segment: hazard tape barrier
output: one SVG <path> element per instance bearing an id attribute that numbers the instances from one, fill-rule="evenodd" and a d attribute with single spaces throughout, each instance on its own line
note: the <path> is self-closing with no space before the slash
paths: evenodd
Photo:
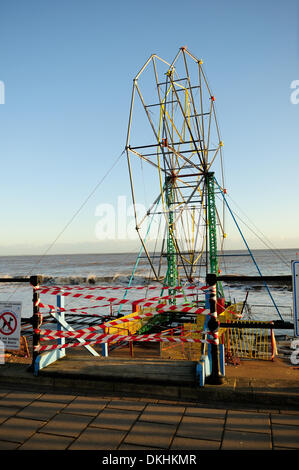
<path id="1" fill-rule="evenodd" d="M 115 333 L 103 332 L 93 331 L 95 332 L 83 332 L 79 330 L 75 331 L 50 330 L 49 330 L 44 330 L 44 335 L 42 340 L 45 341 L 58 339 L 65 338 L 72 340 L 80 338 L 86 340 L 96 339 L 103 336 L 103 334 L 112 336 L 116 334 L 117 335 L 121 334 L 119 332 Z M 212 335 L 215 339 L 218 338 L 218 334 L 212 332 L 208 330 L 202 330 L 194 330 L 193 333 L 202 334 L 208 334 Z M 167 330 L 159 333 L 152 334 L 148 334 L 150 338 L 153 334 L 153 337 L 160 336 L 170 336 L 168 332 L 171 330 Z M 183 328 L 173 328 L 172 331 L 172 336 L 175 332 L 175 334 L 182 333 Z M 143 335 L 127 334 L 127 336 L 145 336 Z M 186 335 L 181 334 L 182 337 L 185 337 Z"/>
<path id="2" fill-rule="evenodd" d="M 155 306 L 155 310 L 148 312 L 135 315 L 128 318 L 122 318 L 110 321 L 109 322 L 109 327 L 114 326 L 120 323 L 127 322 L 144 318 L 160 314 L 162 313 L 173 312 L 187 313 L 199 315 L 200 314 L 208 315 L 211 312 L 207 309 L 201 308 L 197 308 L 193 307 L 188 304 L 174 305 L 167 305 L 164 303 Z"/>
<path id="3" fill-rule="evenodd" d="M 133 303 L 136 305 L 142 304 L 143 307 L 149 307 L 162 300 L 167 300 L 173 298 L 182 298 L 197 295 L 193 293 L 191 294 L 178 294 L 174 296 L 169 295 L 165 296 L 157 296 L 150 298 L 144 298 L 136 300 L 123 299 L 101 296 L 90 296 L 92 295 L 83 296 L 83 298 L 91 300 L 104 300 L 110 303 L 109 304 L 100 306 L 98 307 L 110 306 L 111 304 L 118 305 Z M 51 310 L 58 310 L 57 306 L 42 303 L 39 298 L 35 303 L 35 305 L 44 308 L 48 308 Z M 49 294 L 54 295 L 68 296 L 71 294 L 67 292 L 58 291 L 54 291 Z M 73 294 L 72 297 L 81 297 L 83 294 Z M 43 294 L 48 293 L 48 292 L 41 291 L 40 293 Z M 83 309 L 87 307 L 82 307 Z"/>
<path id="4" fill-rule="evenodd" d="M 202 308 L 198 308 L 186 303 L 179 305 L 166 305 L 166 300 L 174 297 L 179 298 L 193 296 L 198 294 L 193 292 L 189 294 L 179 293 L 174 296 L 167 295 L 158 297 L 144 298 L 136 300 L 122 299 L 111 297 L 88 294 L 79 292 L 74 289 L 70 288 L 65 292 L 65 288 L 47 287 L 40 288 L 40 294 L 58 295 L 75 298 L 110 302 L 107 306 L 131 303 L 140 304 L 141 308 L 150 307 L 150 311 L 146 312 L 142 310 L 132 316 L 131 313 L 129 318 L 123 317 L 108 322 L 74 331 L 61 331 L 38 329 L 33 330 L 40 335 L 40 341 L 47 341 L 56 340 L 60 338 L 67 338 L 69 342 L 65 344 L 55 344 L 44 346 L 40 344 L 34 347 L 35 352 L 40 353 L 57 349 L 68 348 L 73 348 L 79 346 L 86 346 L 90 344 L 97 344 L 115 342 L 146 341 L 150 342 L 187 343 L 196 343 L 219 344 L 218 329 L 215 331 L 209 331 L 201 330 L 196 332 L 208 336 L 199 338 L 180 336 L 168 337 L 163 333 L 155 334 L 139 335 L 134 331 L 129 331 L 124 335 L 110 330 L 110 328 L 116 328 L 120 325 L 125 324 L 165 313 L 178 312 L 199 315 L 212 315 L 209 310 Z M 86 313 L 81 309 L 88 308 L 104 307 L 102 305 L 74 308 L 68 309 L 47 304 L 42 303 L 39 298 L 38 305 L 42 308 L 48 308 L 55 311 L 69 311 Z M 198 286 L 187 286 L 184 289 L 198 289 Z M 205 286 L 200 288 L 201 291 L 208 288 Z M 228 312 L 235 316 L 238 312 Z M 80 342 L 72 342 L 78 338 Z M 182 289 L 179 285 L 176 289 Z M 157 289 L 157 287 L 152 287 L 152 289 Z"/>
<path id="5" fill-rule="evenodd" d="M 96 340 L 73 343 L 58 344 L 45 346 L 39 345 L 34 347 L 34 351 L 40 353 L 50 351 L 57 349 L 73 348 L 80 346 L 85 346 L 91 344 L 95 344 L 108 343 L 117 341 L 128 342 L 132 341 L 149 342 L 174 342 L 178 343 L 182 342 L 189 343 L 200 343 L 217 344 L 219 343 L 218 338 L 212 339 L 204 339 L 180 337 L 167 337 L 160 334 L 136 335 L 121 335 L 115 334 L 111 335 L 107 334 L 100 334 Z"/>
<path id="6" fill-rule="evenodd" d="M 210 313 L 209 310 L 201 308 L 195 308 L 179 306 L 167 306 L 164 304 L 159 305 L 161 306 L 157 306 L 155 311 L 148 312 L 144 313 L 140 313 L 130 317 L 131 318 L 121 318 L 109 321 L 109 328 L 125 323 L 145 318 L 149 318 L 154 316 L 163 313 L 171 311 L 189 312 L 197 314 L 204 314 L 208 315 Z M 99 329 L 103 329 L 107 326 L 103 322 L 102 324 L 85 328 L 84 329 L 76 330 L 76 332 L 85 334 L 85 333 L 98 331 Z M 53 333 L 53 330 L 45 329 L 39 329 L 34 331 L 42 336 L 44 336 Z M 60 334 L 65 334 L 67 338 L 69 332 L 60 331 Z"/>
<path id="7" fill-rule="evenodd" d="M 193 293 L 189 294 L 178 294 L 174 296 L 170 295 L 162 296 L 157 296 L 150 298 L 144 298 L 135 300 L 125 299 L 121 299 L 113 297 L 99 296 L 88 294 L 89 295 L 79 294 L 81 293 L 64 292 L 60 290 L 42 289 L 39 294 L 62 295 L 60 296 L 67 297 L 82 298 L 90 300 L 95 300 L 99 301 L 103 300 L 115 305 L 119 305 L 131 303 L 139 304 L 143 303 L 143 307 L 148 307 L 161 300 L 167 300 L 173 298 L 180 298 L 197 295 Z M 40 306 L 41 302 L 39 298 L 35 304 Z M 57 307 L 52 306 L 54 310 Z"/>
<path id="8" fill-rule="evenodd" d="M 87 333 L 85 334 L 76 332 L 76 331 L 72 332 L 68 332 L 56 331 L 51 334 L 46 335 L 43 340 L 47 341 L 64 338 L 73 339 L 82 339 L 86 341 L 93 340 L 97 341 L 97 339 L 103 338 L 103 334 L 108 337 L 123 336 L 118 334 L 107 334 L 95 332 L 91 333 Z M 132 341 L 139 341 L 142 337 L 154 338 L 162 336 L 168 336 L 163 332 L 159 334 L 139 335 L 128 335 L 125 337 L 133 337 Z M 212 332 L 208 330 L 199 330 L 197 331 L 193 331 L 193 333 L 202 334 L 206 334 L 211 336 L 215 339 L 219 339 L 218 333 Z M 179 342 L 179 338 L 178 340 L 175 336 L 175 342 Z M 180 336 L 181 337 L 185 338 L 187 337 Z"/>
<path id="9" fill-rule="evenodd" d="M 145 290 L 143 289 L 151 290 L 155 290 L 159 289 L 166 290 L 170 289 L 175 290 L 195 290 L 193 289 L 201 290 L 205 290 L 209 288 L 209 286 L 202 285 L 202 286 L 195 285 L 183 286 L 177 286 L 171 287 L 158 285 L 160 286 L 91 286 L 52 286 L 42 285 L 40 286 L 31 286 L 36 289 L 41 290 L 66 290 L 64 289 L 73 290 Z"/>
<path id="10" fill-rule="evenodd" d="M 56 331 L 47 329 L 49 330 L 43 330 L 43 338 L 40 338 L 44 341 L 53 340 L 61 338 L 75 339 L 80 338 L 85 340 L 89 340 L 95 338 L 101 337 L 104 333 L 100 333 L 97 331 L 89 332 L 79 331 L 81 330 L 73 331 L 64 331 L 58 330 Z M 203 334 L 207 334 L 212 336 L 216 339 L 219 337 L 217 332 L 212 332 L 208 330 L 196 330 L 191 333 Z M 166 332 L 164 332 L 157 334 L 160 335 L 165 336 Z M 138 337 L 145 335 L 137 335 Z M 175 330 L 176 332 L 181 330 Z M 134 336 L 133 334 L 129 336 Z"/>
<path id="11" fill-rule="evenodd" d="M 150 312 L 138 313 L 128 318 L 124 317 L 113 320 L 107 323 L 103 323 L 99 325 L 89 327 L 76 331 L 79 333 L 85 334 L 97 331 L 106 327 L 115 327 L 121 324 L 129 323 L 135 321 L 153 317 L 154 316 L 159 315 L 163 313 L 176 312 L 193 314 L 198 315 L 210 315 L 210 311 L 208 309 L 200 308 L 194 308 L 188 304 L 174 305 L 167 305 L 164 303 L 155 306 L 155 310 L 151 310 Z M 39 333 L 41 337 L 53 333 L 53 330 L 37 329 L 34 333 Z M 59 337 L 63 337 L 62 335 L 69 336 L 68 332 L 61 332 Z M 55 306 L 47 306 L 54 309 L 55 309 Z M 229 313 L 237 314 L 233 311 Z"/>
<path id="12" fill-rule="evenodd" d="M 35 305 L 39 305 L 40 308 L 50 309 L 48 310 L 52 311 L 71 312 L 75 313 L 80 312 L 81 314 L 92 315 L 89 313 L 84 311 L 84 309 L 101 308 L 111 306 L 111 304 L 99 305 L 95 305 L 80 307 L 72 308 L 58 307 L 55 305 L 41 303 L 40 299 Z M 225 311 L 226 313 L 230 313 L 231 315 L 236 317 L 240 317 L 239 312 L 235 311 L 229 307 Z M 183 312 L 187 312 L 190 304 L 183 304 L 178 308 L 184 308 Z M 132 317 L 127 320 L 119 320 L 122 321 L 128 321 L 143 318 L 138 316 L 136 317 Z M 191 314 L 192 313 L 202 313 L 201 309 L 196 309 L 195 311 L 189 310 Z M 143 303 L 142 308 L 151 306 L 153 304 L 149 304 Z M 166 308 L 168 308 L 171 310 L 175 310 L 175 306 L 170 306 Z M 102 317 L 102 315 L 98 314 L 93 314 L 93 316 Z M 160 297 L 156 300 L 165 299 L 166 301 L 166 297 Z M 147 314 L 143 316 L 149 316 L 152 314 Z M 157 305 L 156 308 L 160 308 L 160 305 Z M 161 305 L 165 307 L 165 303 Z M 115 325 L 112 322 L 111 325 Z M 136 305 L 136 301 L 134 301 Z M 155 304 L 155 302 L 152 303 Z"/>
<path id="13" fill-rule="evenodd" d="M 85 312 L 84 309 L 108 307 L 111 304 L 103 305 L 89 306 L 74 308 L 70 308 L 58 307 L 54 305 L 46 304 L 39 302 L 38 304 L 40 308 L 43 308 L 51 310 L 49 311 L 66 312 L 70 312 L 75 313 L 80 312 L 80 314 L 84 314 L 90 316 L 101 317 L 104 315 L 100 314 L 90 314 L 89 312 Z"/>

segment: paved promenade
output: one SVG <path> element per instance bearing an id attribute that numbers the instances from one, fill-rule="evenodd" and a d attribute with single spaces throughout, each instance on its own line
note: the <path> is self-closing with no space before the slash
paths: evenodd
<path id="1" fill-rule="evenodd" d="M 299 410 L 241 408 L 218 404 L 203 405 L 185 402 L 175 402 L 142 398 L 113 397 L 97 395 L 54 393 L 41 393 L 26 390 L 6 389 L 0 388 L 0 450 L 176 450 L 262 450 L 299 449 Z"/>
<path id="2" fill-rule="evenodd" d="M 248 363 L 245 367 L 227 367 L 227 376 L 223 385 L 185 388 L 157 385 L 111 382 L 75 377 L 56 373 L 52 377 L 42 376 L 35 377 L 28 370 L 28 366 L 20 364 L 7 364 L 0 367 L 0 450 L 71 450 L 116 451 L 133 451 L 142 450 L 148 452 L 192 451 L 253 450 L 299 450 L 299 371 L 278 361 L 271 364 Z"/>

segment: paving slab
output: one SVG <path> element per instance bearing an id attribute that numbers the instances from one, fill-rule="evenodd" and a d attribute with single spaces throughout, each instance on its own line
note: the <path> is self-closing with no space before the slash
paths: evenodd
<path id="1" fill-rule="evenodd" d="M 45 422 L 36 420 L 21 418 L 13 417 L 8 419 L 0 425 L 0 440 L 5 441 L 9 441 L 22 443 L 26 440 L 45 424 Z"/>
<path id="2" fill-rule="evenodd" d="M 148 401 L 133 400 L 123 399 L 112 399 L 108 405 L 106 406 L 109 408 L 124 409 L 134 411 L 143 411 L 144 409 L 148 403 Z"/>
<path id="3" fill-rule="evenodd" d="M 61 394 L 53 393 L 43 393 L 39 398 L 39 400 L 43 400 L 48 402 L 65 403 L 67 404 L 73 401 L 76 397 L 76 395 Z"/>
<path id="4" fill-rule="evenodd" d="M 227 413 L 226 409 L 208 408 L 201 407 L 197 407 L 191 406 L 193 407 L 187 407 L 185 413 L 186 416 L 198 416 L 212 418 L 217 418 L 224 419 Z"/>
<path id="5" fill-rule="evenodd" d="M 247 411 L 243 411 L 229 410 L 227 414 L 226 425 L 226 429 L 237 430 L 247 432 L 266 433 L 270 434 L 270 415 L 265 413 L 254 413 Z"/>
<path id="6" fill-rule="evenodd" d="M 172 450 L 219 450 L 220 446 L 220 441 L 214 441 L 201 439 L 189 438 L 179 437 L 175 437 L 172 444 L 170 448 Z"/>
<path id="7" fill-rule="evenodd" d="M 7 420 L 8 418 L 13 416 L 17 414 L 19 412 L 19 408 L 5 407 L 0 407 L 0 424 Z"/>
<path id="8" fill-rule="evenodd" d="M 184 437 L 189 437 L 201 439 L 214 440 L 220 441 L 222 436 L 224 424 L 224 419 L 214 418 L 207 418 L 199 416 L 184 416 L 181 422 L 177 431 L 177 435 Z"/>
<path id="9" fill-rule="evenodd" d="M 73 441 L 73 438 L 63 436 L 59 436 L 46 434 L 40 432 L 35 434 L 19 447 L 18 446 L 18 450 L 42 450 L 40 451 L 47 450 L 55 450 L 59 451 L 62 450 L 66 450 Z"/>
<path id="10" fill-rule="evenodd" d="M 65 406 L 65 404 L 59 403 L 36 400 L 30 404 L 25 407 L 20 411 L 16 415 L 16 417 L 23 418 L 35 419 L 39 420 L 46 421 L 50 419 L 62 410 Z"/>
<path id="11" fill-rule="evenodd" d="M 168 424 L 160 423 L 154 423 L 142 421 L 138 421 L 133 427 L 130 432 L 125 439 L 124 443 L 129 444 L 135 444 L 141 446 L 148 446 L 160 449 L 168 449 L 176 430 L 176 426 Z"/>
<path id="12" fill-rule="evenodd" d="M 140 417 L 140 421 L 146 421 L 177 425 L 181 421 L 185 408 L 181 406 L 171 405 L 152 404 L 149 405 L 147 405 Z"/>
<path id="13" fill-rule="evenodd" d="M 93 428 L 95 426 L 103 428 L 109 429 L 116 429 L 120 430 L 127 431 L 131 428 L 132 424 L 138 419 L 139 413 L 135 411 L 120 409 L 106 408 L 93 420 L 92 424 Z M 106 431 L 103 429 L 102 432 Z"/>
<path id="14" fill-rule="evenodd" d="M 28 405 L 41 396 L 41 393 L 28 392 L 19 390 L 15 392 L 10 392 L 0 399 L 0 407 L 4 406 L 22 408 Z"/>
<path id="15" fill-rule="evenodd" d="M 69 446 L 68 450 L 79 450 L 83 451 L 94 450 L 116 450 L 126 434 L 124 431 L 117 430 L 113 429 L 104 429 L 93 427 L 88 427 L 76 440 L 74 443 Z"/>
<path id="16" fill-rule="evenodd" d="M 299 427 L 291 425 L 272 424 L 273 442 L 274 447 L 284 447 L 294 449 L 299 449 Z"/>
<path id="17" fill-rule="evenodd" d="M 290 425 L 299 426 L 299 412 L 290 413 L 284 412 L 283 413 L 277 414 L 272 414 L 271 412 L 271 418 L 272 424 Z"/>
<path id="18" fill-rule="evenodd" d="M 225 429 L 222 443 L 221 450 L 272 450 L 271 435 L 267 433 L 259 433 L 239 431 L 235 430 Z"/>
<path id="19" fill-rule="evenodd" d="M 151 451 L 156 450 L 160 450 L 160 451 L 162 450 L 157 448 L 146 446 L 141 446 L 132 444 L 122 443 L 118 448 L 118 450 L 125 450 L 131 451 L 133 450 L 138 451 L 149 450 Z"/>
<path id="20" fill-rule="evenodd" d="M 91 421 L 92 417 L 84 415 L 72 414 L 66 413 L 62 413 L 57 415 L 53 418 L 42 428 L 42 432 L 57 435 L 61 435 L 73 437 L 77 437 L 88 425 Z"/>
<path id="21" fill-rule="evenodd" d="M 16 442 L 0 441 L 0 450 L 16 450 L 19 446 L 20 444 Z"/>
<path id="22" fill-rule="evenodd" d="M 86 415 L 95 416 L 102 410 L 104 409 L 108 402 L 108 400 L 96 397 L 78 396 L 69 404 L 63 409 L 63 413 L 70 413 Z"/>

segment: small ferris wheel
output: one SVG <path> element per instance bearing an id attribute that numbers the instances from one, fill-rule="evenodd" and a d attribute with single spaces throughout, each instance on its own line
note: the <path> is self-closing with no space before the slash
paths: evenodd
<path id="1" fill-rule="evenodd" d="M 203 67 L 203 62 L 192 55 L 186 48 L 182 47 L 171 63 L 153 54 L 149 58 L 134 79 L 127 136 L 126 148 L 136 228 L 154 279 L 162 282 L 171 292 L 171 288 L 204 277 L 205 273 L 219 273 L 217 253 L 218 248 L 222 248 L 225 236 L 224 223 L 224 205 L 216 205 L 217 195 L 215 175 L 220 186 L 224 189 L 224 180 L 222 144 L 215 111 L 215 98 L 210 89 Z M 148 236 L 152 229 L 155 237 Z M 146 200 L 146 204 L 139 203 Z"/>

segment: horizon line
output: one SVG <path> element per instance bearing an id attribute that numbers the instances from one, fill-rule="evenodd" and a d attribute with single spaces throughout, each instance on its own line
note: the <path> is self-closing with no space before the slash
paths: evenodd
<path id="1" fill-rule="evenodd" d="M 139 254 L 140 250 L 134 251 L 118 251 L 96 252 L 70 252 L 72 253 L 64 252 L 60 252 L 49 254 L 28 253 L 18 254 L 0 254 L 0 257 L 20 257 L 31 256 L 43 258 L 53 256 L 62 256 L 85 255 L 113 255 L 130 254 L 134 255 L 135 254 Z M 284 250 L 291 251 L 295 251 L 299 253 L 299 248 L 292 247 L 294 248 L 253 248 L 249 250 L 254 251 L 280 251 Z M 248 249 L 244 248 L 237 248 L 233 249 L 227 249 L 221 250 L 223 251 L 218 250 L 218 253 L 225 252 L 248 252 Z M 203 253 L 207 253 L 204 250 Z"/>

